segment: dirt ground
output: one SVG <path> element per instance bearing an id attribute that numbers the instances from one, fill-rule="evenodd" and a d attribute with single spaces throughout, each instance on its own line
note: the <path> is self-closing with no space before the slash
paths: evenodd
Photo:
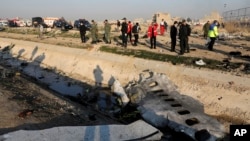
<path id="1" fill-rule="evenodd" d="M 241 124 L 250 123 L 250 113 L 249 109 L 250 105 L 250 76 L 241 71 L 243 68 L 228 72 L 215 70 L 209 70 L 213 75 L 210 76 L 205 73 L 196 74 L 186 66 L 180 64 L 175 71 L 171 67 L 168 74 L 170 78 L 179 88 L 181 92 L 193 97 L 203 103 L 205 108 L 205 112 L 221 120 L 227 128 L 231 124 Z M 15 92 L 11 89 L 7 89 L 5 85 L 1 84 L 0 101 L 1 105 L 0 112 L 5 114 L 1 118 L 0 129 L 1 127 L 0 134 L 2 129 L 8 130 L 14 128 L 18 128 L 18 126 L 39 123 L 43 123 L 58 116 L 63 119 L 66 119 L 73 116 L 69 109 L 61 108 L 64 106 L 59 103 L 51 103 L 50 100 L 42 101 L 47 98 L 40 94 L 33 95 L 37 92 L 35 88 L 29 87 L 22 92 L 25 93 L 29 93 L 32 97 L 37 96 L 42 98 L 34 98 L 38 104 L 50 103 L 53 108 L 48 111 L 42 108 L 39 108 L 35 110 L 28 105 L 30 104 L 20 104 L 20 101 L 13 99 L 18 91 Z M 204 58 L 213 59 L 221 61 L 227 59 L 233 62 L 239 62 L 250 63 L 249 59 L 236 57 L 229 55 L 229 52 L 234 51 L 238 51 L 243 54 L 241 55 L 250 56 L 250 41 L 235 39 L 223 41 L 218 41 L 214 47 L 215 51 L 208 51 L 204 46 L 206 40 L 201 37 L 192 36 L 189 40 L 191 52 L 189 53 L 185 53 L 184 56 Z M 57 37 L 50 37 L 45 35 L 43 40 L 38 39 L 36 35 L 28 35 L 0 32 L 0 37 L 17 39 L 29 41 L 40 42 L 48 44 L 53 44 L 73 47 L 75 46 L 84 48 L 86 45 L 81 43 L 79 38 Z M 136 49 L 141 49 L 161 53 L 173 55 L 178 55 L 179 51 L 179 45 L 177 45 L 177 52 L 170 52 L 170 44 L 169 31 L 163 36 L 157 36 L 158 45 L 156 50 L 149 49 L 148 39 L 140 38 L 138 42 L 143 43 L 136 47 L 129 44 L 127 48 Z M 23 119 L 17 115 L 26 109 L 30 109 L 35 111 L 32 114 Z M 101 45 L 107 45 L 102 42 L 97 45 L 93 45 L 96 51 Z M 113 41 L 110 46 L 116 47 L 118 43 Z M 14 77 L 19 81 L 27 81 L 17 76 Z M 77 120 L 76 123 L 85 124 L 88 120 L 79 122 Z M 185 75 L 181 76 L 177 73 L 185 71 Z M 111 32 L 115 36 L 119 35 L 119 32 Z M 69 123 L 63 122 L 58 125 L 68 125 Z M 91 39 L 87 42 L 87 46 L 90 46 Z M 225 74 L 229 77 L 224 77 L 220 74 Z M 69 31 L 75 33 L 79 31 Z M 115 121 L 110 121 L 107 119 L 108 122 L 113 122 Z M 30 94 L 31 91 L 34 94 Z M 51 101 L 54 101 L 52 97 Z"/>
<path id="2" fill-rule="evenodd" d="M 37 85 L 35 80 L 27 76 L 20 74 L 21 73 L 10 68 L 6 68 L 14 75 L 9 76 L 9 75 L 4 78 L 0 77 L 0 114 L 1 112 L 0 121 L 0 135 L 2 134 L 21 129 L 30 130 L 38 130 L 50 128 L 60 126 L 72 126 L 110 124 L 119 123 L 115 120 L 103 115 L 97 111 L 93 110 L 93 108 L 89 108 L 88 106 L 84 106 L 75 102 L 73 102 L 68 99 L 58 95 L 54 92 L 41 85 L 42 84 Z M 4 70 L 4 67 L 0 66 L 0 70 Z"/>

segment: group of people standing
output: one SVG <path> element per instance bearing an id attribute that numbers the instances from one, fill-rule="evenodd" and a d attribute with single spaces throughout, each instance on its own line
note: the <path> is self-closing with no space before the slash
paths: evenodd
<path id="1" fill-rule="evenodd" d="M 178 35 L 180 42 L 180 55 L 182 55 L 186 52 L 187 53 L 189 53 L 189 45 L 188 43 L 189 37 L 191 33 L 191 29 L 190 25 L 186 23 L 186 20 L 182 20 L 182 22 L 180 22 L 174 21 L 174 23 L 171 27 L 170 30 L 171 46 L 171 52 L 175 52 L 176 43 L 177 39 L 177 35 Z"/>
<path id="2" fill-rule="evenodd" d="M 180 43 L 180 55 L 183 55 L 184 53 L 188 53 L 190 52 L 189 45 L 189 37 L 191 33 L 191 28 L 189 24 L 187 24 L 186 20 L 182 20 L 181 22 L 174 21 L 174 22 L 170 29 L 171 47 L 171 52 L 175 52 L 176 43 L 177 41 L 177 37 L 179 37 Z M 120 29 L 121 33 L 122 42 L 122 46 L 126 48 L 128 43 L 129 41 L 132 45 L 137 46 L 138 41 L 139 37 L 139 32 L 141 29 L 138 22 L 134 25 L 132 25 L 131 21 L 128 21 L 128 23 L 126 18 L 123 18 L 123 20 L 121 24 L 119 20 L 117 20 L 117 29 Z M 207 45 L 209 50 L 213 51 L 213 46 L 216 39 L 218 35 L 217 24 L 218 26 L 218 21 L 215 20 L 211 25 L 209 21 L 203 26 L 204 36 L 204 38 L 209 38 L 210 40 L 208 44 Z M 152 22 L 149 26 L 147 31 L 147 35 L 150 39 L 150 48 L 152 49 L 156 49 L 156 41 L 158 25 L 156 22 Z M 92 43 L 96 43 L 99 41 L 98 34 L 98 29 L 97 24 L 93 19 L 91 22 L 91 26 L 90 30 L 92 39 Z M 104 23 L 104 41 L 108 44 L 112 43 L 111 42 L 110 34 L 111 30 L 111 24 L 107 21 L 109 20 L 105 20 Z M 80 23 L 80 30 L 81 38 L 82 42 L 86 43 L 86 39 L 85 35 L 87 30 L 87 27 L 83 24 L 85 23 Z M 163 18 L 160 24 L 160 35 L 164 35 L 165 30 L 167 29 L 167 25 Z M 132 33 L 134 36 L 134 41 L 132 41 Z"/>
<path id="3" fill-rule="evenodd" d="M 174 23 L 171 27 L 170 29 L 171 47 L 171 52 L 175 52 L 175 48 L 176 44 L 177 36 L 178 35 L 180 42 L 180 55 L 182 55 L 186 52 L 187 53 L 189 53 L 190 49 L 189 48 L 189 42 L 188 44 L 190 33 L 191 35 L 191 29 L 190 25 L 186 23 L 186 20 L 182 20 L 182 22 L 180 22 L 174 21 Z M 218 21 L 216 20 L 215 19 L 211 25 L 209 21 L 203 26 L 204 35 L 203 35 L 205 39 L 209 37 L 209 41 L 206 45 L 208 49 L 208 50 L 212 51 L 215 41 L 218 36 L 218 28 L 217 30 Z"/>
<path id="4" fill-rule="evenodd" d="M 92 42 L 90 43 L 95 44 L 99 42 L 98 31 L 98 27 L 97 23 L 93 20 L 91 22 L 91 26 L 89 30 L 91 34 Z M 111 26 L 108 21 L 109 20 L 105 20 L 104 23 L 104 39 L 106 43 L 110 44 L 111 42 L 110 34 L 111 30 Z M 79 26 L 80 35 L 82 43 L 85 43 L 86 41 L 86 32 L 88 29 L 84 23 L 84 20 L 80 22 L 80 28 Z"/>
<path id="5" fill-rule="evenodd" d="M 122 24 L 121 25 L 121 30 L 122 42 L 122 46 L 126 48 L 127 46 L 128 39 L 129 37 L 129 42 L 133 44 L 135 46 L 137 46 L 138 41 L 139 37 L 139 32 L 141 29 L 138 22 L 134 25 L 132 25 L 131 21 L 128 21 L 128 23 L 126 18 L 121 19 L 123 20 Z M 134 43 L 132 43 L 132 33 L 134 36 Z"/>
<path id="6" fill-rule="evenodd" d="M 186 20 L 182 20 L 182 22 L 180 22 L 174 21 L 174 24 L 171 26 L 170 30 L 171 46 L 171 52 L 175 52 L 175 50 L 177 39 L 177 34 L 180 40 L 180 55 L 182 55 L 186 52 L 189 53 L 189 47 L 188 40 L 188 36 L 190 36 L 191 32 L 191 27 L 186 22 Z M 150 39 L 150 44 L 151 44 L 150 48 L 152 49 L 156 49 L 156 40 L 158 24 L 156 22 L 152 22 L 150 26 L 148 28 L 148 36 Z M 163 35 L 164 35 L 165 29 L 167 27 L 166 23 L 162 18 L 162 22 L 160 24 L 160 34 Z"/>
<path id="7" fill-rule="evenodd" d="M 129 42 L 135 46 L 137 46 L 138 41 L 139 37 L 139 32 L 141 29 L 138 22 L 134 25 L 132 25 L 131 21 L 128 21 L 128 23 L 126 18 L 122 18 L 123 22 L 121 24 L 119 20 L 117 22 L 117 28 L 118 30 L 121 25 L 122 46 L 125 47 L 127 47 L 127 42 Z M 91 28 L 89 29 L 91 34 L 92 42 L 90 43 L 95 44 L 99 42 L 98 32 L 98 28 L 97 24 L 93 19 L 91 22 Z M 111 36 L 110 38 L 111 30 L 111 25 L 108 21 L 107 18 L 104 22 L 104 38 L 105 43 L 110 44 L 111 44 Z M 85 43 L 86 41 L 86 31 L 88 30 L 86 26 L 85 24 L 84 26 L 84 22 L 82 22 L 80 23 L 80 27 L 79 29 L 82 42 Z M 132 33 L 134 36 L 134 42 L 132 42 Z"/>

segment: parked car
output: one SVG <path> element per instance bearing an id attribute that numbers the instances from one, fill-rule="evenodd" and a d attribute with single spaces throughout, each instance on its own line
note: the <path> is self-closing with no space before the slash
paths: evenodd
<path id="1" fill-rule="evenodd" d="M 21 27 L 25 27 L 26 25 L 25 21 L 23 20 L 21 20 L 18 22 L 20 28 Z"/>
<path id="2" fill-rule="evenodd" d="M 7 27 L 9 24 L 7 20 L 0 20 L 0 24 L 4 27 Z"/>
<path id="3" fill-rule="evenodd" d="M 18 25 L 16 21 L 14 20 L 9 20 L 8 23 L 9 23 L 9 27 L 18 27 Z"/>
<path id="4" fill-rule="evenodd" d="M 23 20 L 19 18 L 12 18 L 14 19 L 9 19 L 8 22 L 9 27 L 21 27 L 25 26 L 25 24 L 24 20 Z"/>
<path id="5" fill-rule="evenodd" d="M 26 27 L 31 27 L 32 26 L 32 22 L 29 20 L 25 20 Z"/>
<path id="6" fill-rule="evenodd" d="M 3 31 L 5 28 L 1 22 L 0 25 L 0 31 Z"/>
<path id="7" fill-rule="evenodd" d="M 39 17 L 33 17 L 32 20 L 32 25 L 33 27 L 37 27 L 38 25 L 43 23 L 43 18 Z"/>
<path id="8" fill-rule="evenodd" d="M 91 25 L 87 20 L 83 19 L 78 19 L 80 20 L 75 20 L 74 24 L 74 28 L 75 28 L 79 29 L 81 21 L 87 28 L 88 31 L 91 27 Z"/>
<path id="9" fill-rule="evenodd" d="M 44 18 L 43 19 L 44 23 L 46 23 L 49 27 L 53 27 L 54 22 L 55 20 L 59 20 L 59 18 L 55 17 L 46 17 Z"/>
<path id="10" fill-rule="evenodd" d="M 32 26 L 34 27 L 38 27 L 38 25 L 42 24 L 44 28 L 48 28 L 48 25 L 44 23 L 43 18 L 39 17 L 33 17 L 32 20 Z"/>
<path id="11" fill-rule="evenodd" d="M 63 30 L 69 30 L 73 29 L 73 26 L 64 20 L 55 20 L 53 26 L 54 27 L 61 28 Z"/>

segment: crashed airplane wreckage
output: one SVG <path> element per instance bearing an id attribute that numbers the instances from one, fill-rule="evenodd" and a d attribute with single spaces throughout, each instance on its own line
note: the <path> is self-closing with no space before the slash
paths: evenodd
<path id="1" fill-rule="evenodd" d="M 140 113 L 141 117 L 146 121 L 155 127 L 162 129 L 167 127 L 177 132 L 181 132 L 185 134 L 195 140 L 202 141 L 216 141 L 216 140 L 224 137 L 224 127 L 215 119 L 209 116 L 204 113 L 203 105 L 189 96 L 186 96 L 179 93 L 176 86 L 169 80 L 165 74 L 154 73 L 154 72 L 148 70 L 140 74 L 140 79 L 137 81 L 129 82 L 125 89 L 121 85 L 117 79 L 112 86 L 112 92 L 116 94 L 120 98 L 122 102 L 122 109 L 128 104 L 135 105 Z M 16 45 L 12 44 L 8 46 L 1 50 L 0 55 L 3 60 L 7 60 L 11 58 L 9 51 Z M 5 72 L 8 72 L 2 68 L 1 67 L 0 72 L 1 77 L 3 78 L 11 74 Z M 93 93 L 87 93 L 89 99 Z"/>
<path id="2" fill-rule="evenodd" d="M 151 71 L 146 71 L 140 75 L 140 79 L 135 82 L 131 82 L 125 87 L 124 91 L 120 84 L 117 80 L 116 80 L 112 87 L 114 93 L 120 96 L 124 106 L 129 103 L 136 105 L 138 110 L 145 121 L 158 128 L 162 129 L 166 127 L 170 128 L 176 132 L 181 132 L 187 135 L 195 140 L 202 141 L 216 141 L 216 140 L 224 137 L 224 127 L 215 119 L 209 116 L 204 113 L 203 105 L 197 101 L 190 97 L 181 94 L 177 91 L 177 87 L 169 80 L 165 74 L 161 74 L 155 73 Z"/>

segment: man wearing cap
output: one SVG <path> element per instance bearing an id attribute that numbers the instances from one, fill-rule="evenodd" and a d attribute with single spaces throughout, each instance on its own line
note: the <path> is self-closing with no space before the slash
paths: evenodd
<path id="1" fill-rule="evenodd" d="M 218 28 L 217 30 L 218 21 L 216 20 L 212 23 L 214 24 L 211 24 L 209 28 L 208 35 L 210 39 L 209 46 L 208 44 L 208 48 L 211 52 L 213 50 L 213 46 L 215 42 L 216 38 L 218 35 Z"/>
<path id="2" fill-rule="evenodd" d="M 122 24 L 121 25 L 122 41 L 123 45 L 122 46 L 126 48 L 127 46 L 127 37 L 128 25 L 126 19 L 126 18 L 121 19 L 123 20 Z"/>

